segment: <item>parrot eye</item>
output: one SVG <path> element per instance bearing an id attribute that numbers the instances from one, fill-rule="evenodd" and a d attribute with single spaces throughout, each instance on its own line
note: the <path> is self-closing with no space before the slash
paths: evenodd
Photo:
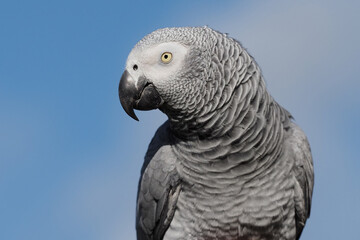
<path id="1" fill-rule="evenodd" d="M 170 62 L 171 62 L 172 58 L 172 53 L 168 52 L 164 52 L 161 56 L 161 61 L 166 64 Z"/>
<path id="2" fill-rule="evenodd" d="M 135 63 L 135 65 L 133 65 L 133 69 L 135 72 L 138 68 L 138 67 Z"/>

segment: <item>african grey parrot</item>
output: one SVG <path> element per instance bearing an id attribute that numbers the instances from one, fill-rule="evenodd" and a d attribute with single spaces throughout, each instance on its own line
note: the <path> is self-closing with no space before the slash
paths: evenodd
<path id="1" fill-rule="evenodd" d="M 136 218 L 137 240 L 179 239 L 192 240 L 232 239 L 253 240 L 267 239 L 282 240 L 299 239 L 310 211 L 314 177 L 312 158 L 307 138 L 301 129 L 294 123 L 291 115 L 272 98 L 266 88 L 259 66 L 238 41 L 208 27 L 161 28 L 144 37 L 133 49 L 128 57 L 125 70 L 119 83 L 119 97 L 124 110 L 133 118 L 138 120 L 133 109 L 146 110 L 158 108 L 168 116 L 168 120 L 158 129 L 149 146 L 141 172 L 137 200 Z"/>

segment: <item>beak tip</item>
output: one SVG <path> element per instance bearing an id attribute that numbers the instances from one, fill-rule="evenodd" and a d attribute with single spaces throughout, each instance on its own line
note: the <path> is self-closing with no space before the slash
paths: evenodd
<path id="1" fill-rule="evenodd" d="M 137 121 L 139 121 L 138 117 L 135 115 L 137 114 L 135 114 L 133 109 L 130 110 L 125 112 L 131 117 L 131 118 Z"/>
<path id="2" fill-rule="evenodd" d="M 134 120 L 139 121 L 139 120 L 134 111 L 134 109 L 132 105 L 132 103 L 126 103 L 128 102 L 124 100 L 126 99 L 120 98 L 120 101 L 123 108 L 128 115 L 129 116 L 134 119 Z"/>
<path id="3" fill-rule="evenodd" d="M 135 115 L 137 114 L 135 114 L 133 109 L 128 109 L 126 110 L 125 110 L 128 115 L 133 119 L 137 121 L 139 121 L 138 117 Z"/>
<path id="4" fill-rule="evenodd" d="M 139 122 L 139 120 L 135 114 L 132 116 L 131 116 L 133 119 Z"/>

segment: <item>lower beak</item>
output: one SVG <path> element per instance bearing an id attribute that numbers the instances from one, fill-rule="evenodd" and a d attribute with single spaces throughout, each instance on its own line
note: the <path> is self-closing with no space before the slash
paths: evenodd
<path id="1" fill-rule="evenodd" d="M 145 77 L 140 77 L 135 86 L 135 82 L 127 70 L 125 70 L 120 80 L 119 87 L 119 96 L 122 107 L 129 116 L 138 121 L 138 119 L 134 112 L 134 109 L 141 110 L 150 110 L 155 109 L 162 105 L 163 101 L 158 92 L 155 88 L 153 84 L 148 81 Z"/>

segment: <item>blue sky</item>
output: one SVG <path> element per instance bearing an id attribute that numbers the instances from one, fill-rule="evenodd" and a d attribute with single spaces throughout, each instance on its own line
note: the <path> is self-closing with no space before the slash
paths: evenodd
<path id="1" fill-rule="evenodd" d="M 0 239 L 12 240 L 67 239 L 135 239 L 135 203 L 137 183 L 146 148 L 157 127 L 167 118 L 158 111 L 137 112 L 140 122 L 136 122 L 127 116 L 120 106 L 117 94 L 117 86 L 128 54 L 134 44 L 146 34 L 158 28 L 172 26 L 192 26 L 207 25 L 240 40 L 261 66 L 269 89 L 273 96 L 294 115 L 297 122 L 306 132 L 312 147 L 315 169 L 315 184 L 312 213 L 301 239 L 355 239 L 360 221 L 360 164 L 358 160 L 360 143 L 360 107 L 359 89 L 360 30 L 359 2 L 355 1 L 234 1 L 157 1 L 13 1 L 0 2 Z"/>

